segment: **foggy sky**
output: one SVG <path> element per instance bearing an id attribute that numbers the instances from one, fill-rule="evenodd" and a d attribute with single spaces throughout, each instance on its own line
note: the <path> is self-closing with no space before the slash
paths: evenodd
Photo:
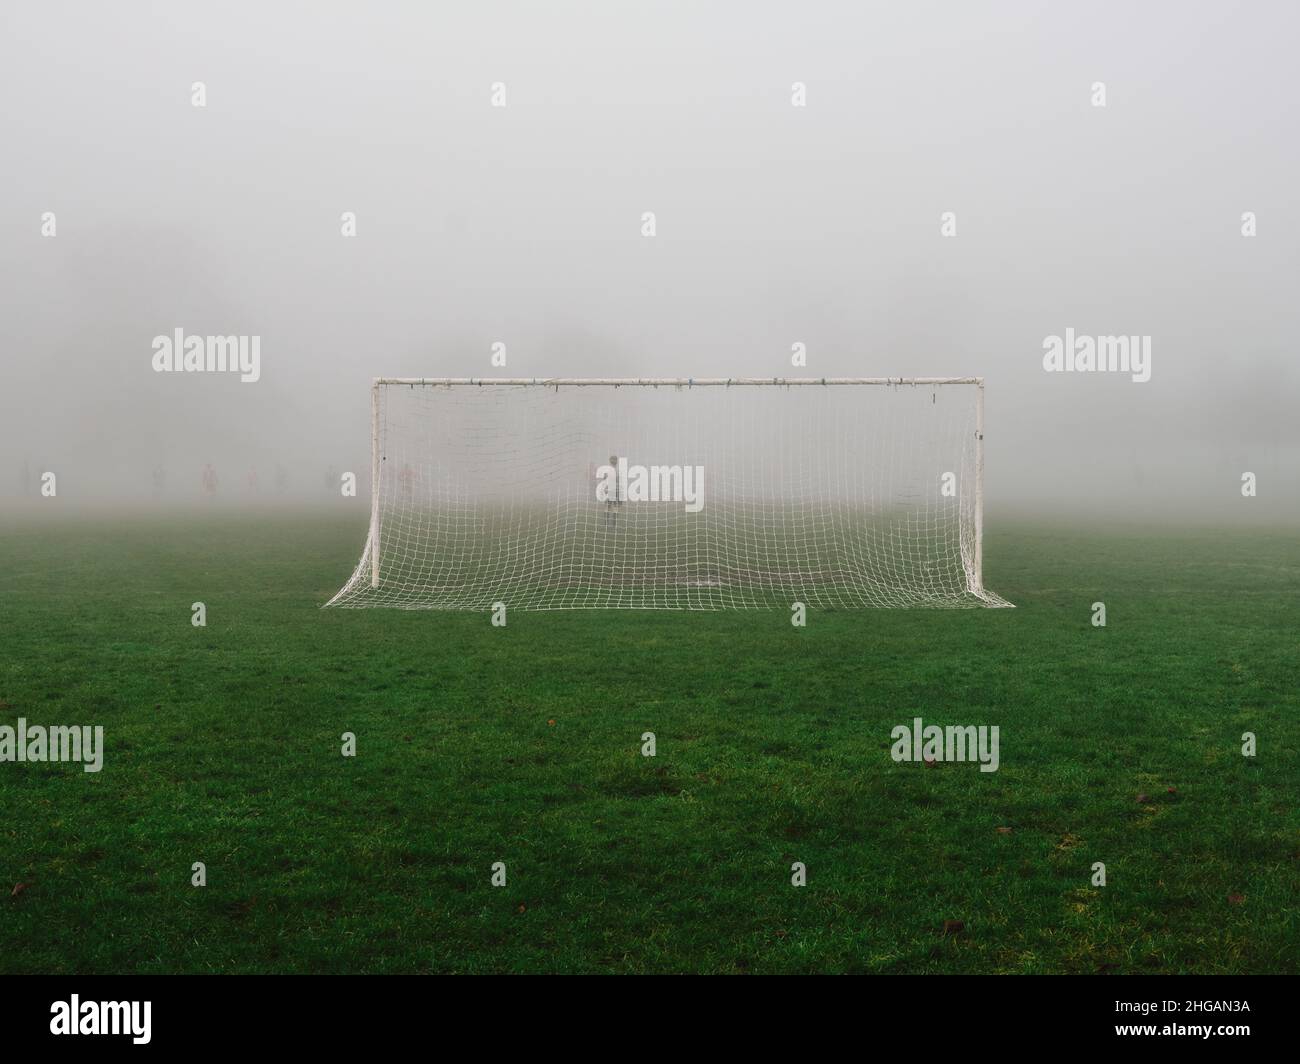
<path id="1" fill-rule="evenodd" d="M 507 344 L 510 376 L 985 376 L 988 522 L 1010 509 L 1291 520 L 1300 514 L 1300 371 L 1298 364 L 1300 8 L 1288 3 L 987 3 L 103 4 L 6 2 L 0 39 L 0 504 L 20 494 L 23 469 L 58 472 L 60 498 L 148 498 L 152 467 L 162 463 L 175 498 L 197 497 L 202 464 L 212 461 L 233 494 L 254 465 L 268 494 L 280 465 L 297 495 L 318 492 L 324 470 L 369 468 L 369 380 L 375 376 L 488 376 L 492 342 Z M 180 327 L 188 333 L 261 336 L 262 380 L 153 372 L 151 340 Z M 1043 372 L 1043 340 L 1065 332 L 1152 336 L 1152 378 Z M 1259 474 L 1259 498 L 1240 499 L 1240 474 Z M 356 212 L 358 236 L 340 236 L 341 212 Z M 794 341 L 808 347 L 806 370 L 789 366 Z M 1258 237 L 1241 236 L 1242 212 L 1257 213 Z M 807 84 L 807 107 L 791 107 L 791 83 Z M 957 236 L 940 236 L 942 212 L 956 212 Z M 506 108 L 489 106 L 493 82 L 506 84 Z M 640 235 L 643 211 L 656 212 L 657 236 Z M 206 83 L 207 107 L 190 106 L 194 81 Z M 57 237 L 40 235 L 44 211 L 56 213 Z M 1107 107 L 1089 103 L 1096 81 L 1106 83 Z"/>

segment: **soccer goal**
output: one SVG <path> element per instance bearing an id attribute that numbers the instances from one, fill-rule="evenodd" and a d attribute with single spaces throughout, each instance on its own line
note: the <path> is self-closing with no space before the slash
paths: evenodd
<path id="1" fill-rule="evenodd" d="M 797 601 L 816 608 L 1009 606 L 983 585 L 983 382 L 981 378 L 677 379 L 378 379 L 372 384 L 372 517 L 363 556 L 351 578 L 328 604 L 333 606 L 487 610 L 500 601 L 513 609 L 641 608 L 656 609 L 788 608 Z"/>

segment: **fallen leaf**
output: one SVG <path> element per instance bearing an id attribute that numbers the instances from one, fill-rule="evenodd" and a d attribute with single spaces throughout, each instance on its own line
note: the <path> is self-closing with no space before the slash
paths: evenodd
<path id="1" fill-rule="evenodd" d="M 32 885 L 31 883 L 17 882 L 11 892 L 11 897 L 17 897 L 27 890 Z"/>
<path id="2" fill-rule="evenodd" d="M 552 719 L 548 720 L 548 726 L 555 727 L 556 723 L 555 719 Z"/>
<path id="3" fill-rule="evenodd" d="M 943 923 L 943 935 L 947 937 L 964 931 L 965 925 L 963 921 L 954 919 L 946 919 Z"/>
<path id="4" fill-rule="evenodd" d="M 1241 905 L 1245 900 L 1245 896 L 1239 893 L 1229 893 L 1227 897 L 1228 903 L 1232 905 Z"/>
<path id="5" fill-rule="evenodd" d="M 1173 786 L 1169 786 L 1166 791 L 1166 793 L 1173 794 L 1177 794 L 1177 788 Z"/>
<path id="6" fill-rule="evenodd" d="M 1004 835 L 1008 835 L 1012 834 L 1012 828 L 1008 826 L 1000 826 L 996 829 L 998 834 Z"/>
<path id="7" fill-rule="evenodd" d="M 521 903 L 518 907 L 517 912 L 521 914 L 525 913 L 527 910 L 525 904 Z"/>

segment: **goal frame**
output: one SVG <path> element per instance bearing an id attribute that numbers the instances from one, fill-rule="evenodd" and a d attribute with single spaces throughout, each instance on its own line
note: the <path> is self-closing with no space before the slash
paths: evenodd
<path id="1" fill-rule="evenodd" d="M 969 590 L 981 596 L 985 594 L 982 561 L 984 467 L 984 377 L 833 377 L 811 378 L 754 377 L 670 378 L 550 378 L 505 377 L 483 378 L 422 377 L 418 378 L 374 377 L 371 390 L 371 432 L 372 456 L 370 549 L 371 557 L 371 588 L 379 588 L 381 549 L 380 481 L 380 388 L 388 386 L 430 386 L 453 387 L 527 386 L 555 388 L 576 387 L 666 387 L 689 388 L 702 387 L 907 386 L 922 387 L 964 385 L 976 387 L 975 436 L 975 471 L 973 585 Z"/>

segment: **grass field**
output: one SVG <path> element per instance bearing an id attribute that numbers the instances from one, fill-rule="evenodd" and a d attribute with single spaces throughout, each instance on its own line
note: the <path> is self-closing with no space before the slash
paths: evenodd
<path id="1" fill-rule="evenodd" d="M 986 538 L 986 578 L 1017 610 L 810 612 L 807 629 L 792 628 L 787 611 L 517 613 L 499 630 L 481 613 L 319 610 L 356 565 L 365 522 L 310 515 L 226 515 L 0 526 L 0 724 L 104 724 L 107 753 L 98 775 L 69 764 L 0 764 L 0 969 L 9 972 L 1115 972 L 1124 973 L 1300 971 L 1300 542 L 1295 533 L 991 527 Z M 890 729 L 919 715 L 931 724 L 999 724 L 1002 766 L 894 764 Z M 190 625 L 191 602 L 207 603 L 207 628 Z M 342 732 L 357 734 L 358 757 L 340 757 Z M 1106 602 L 1108 627 L 1091 627 L 1090 605 Z M 642 732 L 657 734 L 658 757 L 640 756 Z M 1244 731 L 1258 734 L 1258 757 L 1240 756 Z M 790 886 L 792 862 L 807 864 L 808 886 Z M 193 862 L 207 863 L 208 886 L 190 886 Z M 507 863 L 507 886 L 489 885 L 494 861 Z M 1089 885 L 1095 861 L 1106 863 L 1108 885 Z"/>

